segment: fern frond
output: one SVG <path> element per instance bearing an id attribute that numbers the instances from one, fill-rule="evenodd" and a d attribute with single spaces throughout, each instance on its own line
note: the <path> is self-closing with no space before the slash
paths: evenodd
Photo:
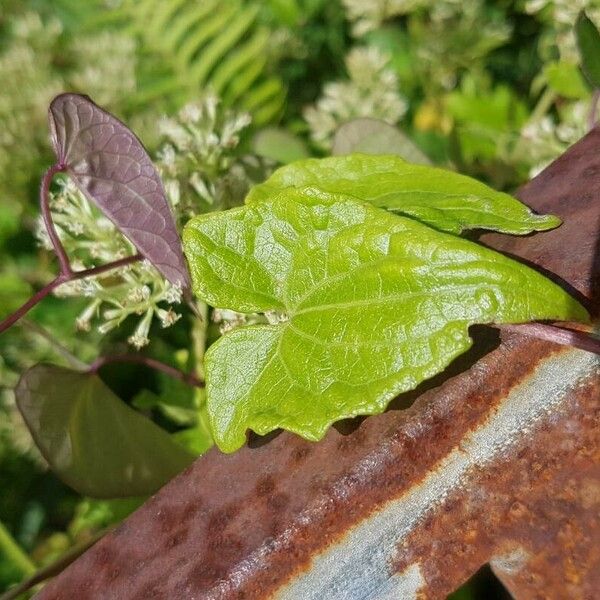
<path id="1" fill-rule="evenodd" d="M 143 54 L 155 57 L 159 72 L 146 83 L 142 79 L 140 92 L 133 102 L 157 100 L 167 92 L 177 106 L 202 94 L 205 90 L 210 89 L 222 96 L 225 105 L 250 111 L 255 124 L 260 125 L 275 119 L 280 115 L 285 99 L 285 89 L 280 79 L 272 74 L 269 53 L 269 43 L 272 32 L 260 20 L 261 2 L 257 0 L 168 0 L 125 0 L 118 11 L 138 38 Z"/>

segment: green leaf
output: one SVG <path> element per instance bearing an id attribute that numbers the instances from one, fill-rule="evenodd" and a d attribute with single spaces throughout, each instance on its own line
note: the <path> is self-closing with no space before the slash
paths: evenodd
<path id="1" fill-rule="evenodd" d="M 171 439 L 168 434 L 123 403 L 96 375 L 79 372 L 52 365 L 38 364 L 24 373 L 15 391 L 18 406 L 37 445 L 55 473 L 69 485 L 82 494 L 98 498 L 109 498 L 146 495 L 153 493 L 192 462 L 193 457 Z"/>
<path id="2" fill-rule="evenodd" d="M 583 99 L 589 97 L 589 90 L 576 64 L 565 61 L 557 61 L 547 64 L 544 68 L 544 76 L 548 84 L 551 89 L 565 98 L 572 99 Z"/>
<path id="3" fill-rule="evenodd" d="M 372 155 L 396 155 L 407 161 L 419 164 L 432 164 L 428 158 L 413 141 L 396 127 L 380 120 L 369 118 L 358 118 L 345 123 L 338 128 L 334 137 L 332 149 L 332 155 L 346 155 L 354 153 L 362 153 Z"/>
<path id="4" fill-rule="evenodd" d="M 91 537 L 96 532 L 123 520 L 140 507 L 146 499 L 146 497 L 136 497 L 132 498 L 120 498 L 105 500 L 85 498 L 78 503 L 75 513 L 75 515 L 68 528 L 68 532 L 71 537 L 76 538 L 83 536 Z"/>
<path id="5" fill-rule="evenodd" d="M 586 311 L 560 287 L 527 267 L 475 243 L 345 197 L 314 198 L 289 189 L 277 197 L 229 211 L 193 218 L 184 229 L 184 248 L 191 270 L 195 294 L 211 305 L 243 312 L 276 311 L 275 324 L 240 327 L 222 336 L 206 353 L 207 404 L 215 441 L 223 451 L 231 452 L 243 445 L 248 427 L 263 435 L 281 426 L 310 440 L 319 440 L 334 421 L 356 415 L 382 413 L 391 399 L 439 372 L 472 344 L 467 329 L 473 323 L 525 322 L 534 319 L 588 319 Z"/>
<path id="6" fill-rule="evenodd" d="M 410 164 L 395 156 L 372 156 L 357 154 L 348 156 L 304 160 L 280 168 L 265 182 L 251 189 L 246 199 L 247 204 L 274 196 L 287 187 L 303 188 L 310 187 L 313 194 L 325 198 L 334 194 L 342 194 L 368 202 L 378 207 L 411 217 L 442 231 L 458 233 L 466 229 L 480 228 L 513 234 L 523 234 L 555 228 L 561 221 L 552 215 L 536 215 L 516 199 L 505 193 L 499 192 L 472 178 L 439 168 Z"/>
<path id="7" fill-rule="evenodd" d="M 575 28 L 575 32 L 581 60 L 581 67 L 584 74 L 590 85 L 594 88 L 600 88 L 600 33 L 595 25 L 582 10 L 579 14 Z"/>
<path id="8" fill-rule="evenodd" d="M 274 127 L 269 127 L 261 130 L 255 135 L 252 143 L 254 152 L 259 156 L 271 159 L 281 164 L 285 164 L 308 157 L 309 153 L 304 141 L 285 129 Z"/>

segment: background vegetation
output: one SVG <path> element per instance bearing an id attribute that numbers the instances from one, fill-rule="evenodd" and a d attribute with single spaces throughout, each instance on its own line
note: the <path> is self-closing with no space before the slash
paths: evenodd
<path id="1" fill-rule="evenodd" d="M 512 190 L 547 165 L 587 131 L 592 94 L 581 75 L 573 29 L 579 10 L 585 9 L 592 20 L 600 21 L 600 0 L 221 0 L 3 0 L 0 29 L 0 319 L 49 279 L 55 265 L 38 223 L 37 193 L 40 176 L 52 162 L 46 119 L 49 100 L 63 90 L 85 93 L 127 122 L 145 143 L 163 175 L 170 201 L 181 225 L 193 214 L 237 205 L 251 185 L 262 180 L 278 164 L 308 155 L 321 156 L 331 153 L 337 127 L 358 116 L 380 119 L 398 127 L 403 155 L 473 174 L 498 188 Z M 0 337 L 0 592 L 127 516 L 144 499 L 96 500 L 79 496 L 48 471 L 15 408 L 12 390 L 24 368 L 43 360 L 71 366 L 131 347 L 183 369 L 200 368 L 204 346 L 243 317 L 213 310 L 208 328 L 197 329 L 175 291 L 143 264 L 128 272 L 122 282 L 104 281 L 61 288 L 61 297 L 49 297 L 16 327 Z M 156 373 L 142 379 L 136 365 L 114 365 L 102 370 L 103 380 L 121 397 L 174 434 L 180 443 L 199 454 L 212 444 L 205 426 L 202 394 Z M 55 188 L 53 211 L 66 248 L 83 266 L 112 260 L 130 251 L 126 243 L 68 183 Z M 486 574 L 456 594 L 460 598 L 494 597 Z"/>

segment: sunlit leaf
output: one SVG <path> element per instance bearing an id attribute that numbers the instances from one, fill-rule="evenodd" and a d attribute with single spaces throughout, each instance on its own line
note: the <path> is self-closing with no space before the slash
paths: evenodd
<path id="1" fill-rule="evenodd" d="M 523 322 L 535 319 L 587 319 L 587 312 L 561 288 L 526 266 L 460 237 L 441 233 L 418 222 L 345 197 L 318 199 L 290 189 L 273 198 L 222 213 L 200 216 L 189 222 L 184 232 L 184 247 L 191 269 L 194 293 L 211 305 L 243 312 L 274 312 L 276 324 L 244 326 L 233 330 L 214 343 L 206 353 L 207 403 L 215 441 L 227 453 L 243 445 L 247 428 L 263 434 L 280 427 L 318 441 L 333 422 L 342 418 L 382 412 L 392 398 L 439 372 L 472 344 L 467 329 L 473 323 Z"/>
<path id="2" fill-rule="evenodd" d="M 404 215 L 412 217 L 440 230 L 455 233 L 468 229 L 479 228 L 514 234 L 525 234 L 535 231 L 551 229 L 560 224 L 560 219 L 550 215 L 536 215 L 526 206 L 506 193 L 499 192 L 472 178 L 443 169 L 408 163 L 395 156 L 368 156 L 361 153 L 347 156 L 299 161 L 280 168 L 264 183 L 251 189 L 245 202 L 250 203 L 274 196 L 287 187 L 302 188 L 310 187 L 317 196 L 324 198 L 332 194 L 343 194 Z"/>
<path id="3" fill-rule="evenodd" d="M 119 120 L 93 103 L 88 97 L 75 94 L 63 94 L 56 97 L 50 105 L 49 118 L 53 144 L 58 163 L 65 166 L 68 173 L 83 193 L 101 209 L 148 260 L 172 283 L 187 287 L 189 279 L 182 253 L 180 239 L 158 174 L 140 140 Z"/>
<path id="4" fill-rule="evenodd" d="M 395 126 L 380 120 L 369 118 L 358 118 L 341 125 L 336 132 L 333 142 L 332 155 L 346 155 L 356 153 L 361 153 L 373 155 L 396 155 L 407 161 L 418 164 L 431 164 L 431 162 L 412 140 Z"/>
<path id="5" fill-rule="evenodd" d="M 148 495 L 154 492 L 193 461 L 193 457 L 171 439 L 168 434 L 125 404 L 95 375 L 75 371 L 52 365 L 38 364 L 24 373 L 15 391 L 18 406 L 37 445 L 55 473 L 78 492 L 92 497 L 107 498 Z"/>

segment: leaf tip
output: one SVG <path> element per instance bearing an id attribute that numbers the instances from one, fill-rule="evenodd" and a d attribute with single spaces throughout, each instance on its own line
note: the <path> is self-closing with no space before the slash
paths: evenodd
<path id="1" fill-rule="evenodd" d="M 562 220 L 555 215 L 549 214 L 547 215 L 535 215 L 536 225 L 536 231 L 545 231 L 554 229 L 562 225 Z"/>

